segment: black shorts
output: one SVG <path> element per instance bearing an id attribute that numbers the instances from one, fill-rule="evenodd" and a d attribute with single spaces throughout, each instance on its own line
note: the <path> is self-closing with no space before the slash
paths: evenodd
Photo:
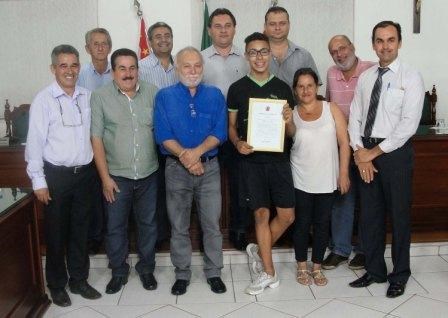
<path id="1" fill-rule="evenodd" d="M 295 204 L 295 198 L 293 181 L 291 169 L 289 161 L 287 162 L 257 163 L 241 160 L 240 165 L 240 197 L 241 203 L 245 202 L 252 211 L 261 208 L 269 208 L 273 205 L 280 208 L 294 208 Z"/>

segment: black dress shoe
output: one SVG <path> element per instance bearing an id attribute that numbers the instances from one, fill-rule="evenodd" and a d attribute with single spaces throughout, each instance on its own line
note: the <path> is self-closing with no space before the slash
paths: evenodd
<path id="1" fill-rule="evenodd" d="M 210 285 L 211 289 L 213 292 L 218 294 L 225 293 L 226 291 L 226 287 L 220 277 L 213 277 L 207 279 L 207 283 Z"/>
<path id="2" fill-rule="evenodd" d="M 386 279 L 385 279 L 381 281 L 376 280 L 367 273 L 366 272 L 363 276 L 354 281 L 350 283 L 349 284 L 350 287 L 357 288 L 367 287 L 373 283 L 382 283 L 386 282 Z"/>
<path id="3" fill-rule="evenodd" d="M 106 287 L 106 293 L 109 294 L 114 294 L 121 290 L 122 286 L 126 284 L 128 280 L 128 276 L 127 275 L 125 276 L 114 276 L 109 282 Z"/>
<path id="4" fill-rule="evenodd" d="M 67 307 L 71 305 L 71 301 L 65 289 L 63 288 L 59 288 L 61 289 L 50 289 L 51 299 L 52 297 L 52 302 L 56 305 L 62 307 Z"/>
<path id="5" fill-rule="evenodd" d="M 189 280 L 177 279 L 172 287 L 171 292 L 174 295 L 181 295 L 186 293 L 187 287 L 189 284 Z"/>
<path id="6" fill-rule="evenodd" d="M 69 282 L 69 286 L 71 293 L 80 295 L 84 298 L 89 299 L 97 299 L 101 297 L 101 294 L 95 289 L 86 282 L 88 281 L 83 280 L 82 281 L 74 282 Z"/>
<path id="7" fill-rule="evenodd" d="M 153 274 L 154 273 L 147 273 L 139 275 L 143 286 L 146 290 L 155 290 L 157 287 L 157 282 Z"/>
<path id="8" fill-rule="evenodd" d="M 403 295 L 406 287 L 406 283 L 398 282 L 393 282 L 389 285 L 386 296 L 389 298 L 394 298 Z"/>

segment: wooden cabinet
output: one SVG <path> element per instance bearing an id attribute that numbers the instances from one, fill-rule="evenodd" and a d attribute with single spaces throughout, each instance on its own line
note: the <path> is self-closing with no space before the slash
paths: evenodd
<path id="1" fill-rule="evenodd" d="M 413 184 L 412 227 L 412 242 L 448 241 L 448 135 L 437 135 L 427 129 L 423 134 L 414 136 L 413 141 L 415 152 L 415 166 Z M 23 187 L 30 187 L 30 182 L 26 174 L 23 152 L 25 147 L 0 147 L 0 186 Z M 222 170 L 223 213 L 220 224 L 224 237 L 224 247 L 229 247 L 227 237 L 230 220 L 230 210 L 227 171 Z M 197 249 L 200 234 L 196 218 L 193 214 L 192 229 L 193 247 Z M 39 217 L 42 221 L 41 206 L 38 205 Z M 40 237 L 43 242 L 42 232 Z"/>
<path id="2" fill-rule="evenodd" d="M 37 218 L 37 211 L 34 205 L 34 198 L 33 194 L 18 193 L 14 194 L 15 189 L 1 189 L 0 202 L 0 272 L 2 276 L 0 283 L 0 317 L 41 317 L 50 303 L 45 291 L 39 244 Z"/>

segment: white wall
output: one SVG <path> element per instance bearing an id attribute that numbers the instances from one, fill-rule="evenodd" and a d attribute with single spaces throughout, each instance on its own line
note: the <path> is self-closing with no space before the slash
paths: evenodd
<path id="1" fill-rule="evenodd" d="M 380 0 L 370 1 L 356 0 L 355 5 L 355 19 L 354 23 L 355 37 L 355 44 L 359 55 L 373 60 L 377 60 L 371 45 L 371 30 L 376 23 L 382 20 L 392 20 L 400 23 L 402 30 L 402 46 L 399 53 L 400 58 L 420 71 L 424 79 L 426 90 L 431 90 L 434 83 L 436 85 L 438 98 L 437 106 L 437 117 L 448 119 L 448 60 L 447 56 L 448 48 L 447 36 L 448 32 L 448 0 L 428 0 L 422 1 L 421 22 L 421 34 L 413 34 L 413 1 L 407 0 Z"/>
<path id="2" fill-rule="evenodd" d="M 5 98 L 9 98 L 13 106 L 31 101 L 34 95 L 52 79 L 48 69 L 50 52 L 53 46 L 64 42 L 73 44 L 81 52 L 81 63 L 88 62 L 88 57 L 83 50 L 83 39 L 85 31 L 96 26 L 105 27 L 110 31 L 113 39 L 113 49 L 127 47 L 138 50 L 139 22 L 132 0 L 23 0 L 5 1 L 1 0 L 0 5 L 0 40 L 2 46 L 0 53 L 0 110 Z M 323 79 L 327 68 L 332 63 L 326 47 L 330 35 L 337 33 L 345 33 L 354 38 L 354 42 L 359 56 L 365 59 L 377 59 L 371 47 L 370 36 L 372 27 L 380 20 L 391 19 L 400 23 L 403 29 L 403 44 L 400 54 L 401 58 L 421 71 L 427 90 L 432 89 L 432 84 L 436 84 L 439 98 L 437 108 L 439 118 L 448 118 L 448 77 L 444 76 L 448 70 L 448 60 L 445 55 L 448 50 L 448 43 L 445 39 L 448 32 L 448 24 L 444 20 L 448 11 L 448 0 L 430 0 L 422 1 L 421 34 L 412 34 L 412 0 L 279 0 L 279 4 L 287 8 L 291 15 L 291 39 L 311 51 L 315 59 Z M 140 0 L 147 26 L 157 21 L 165 21 L 173 27 L 174 35 L 174 52 L 187 45 L 200 46 L 201 37 L 203 0 Z M 237 34 L 235 41 L 240 47 L 244 37 L 250 32 L 262 30 L 264 14 L 271 0 L 208 0 L 210 12 L 219 6 L 227 6 L 237 17 Z"/>

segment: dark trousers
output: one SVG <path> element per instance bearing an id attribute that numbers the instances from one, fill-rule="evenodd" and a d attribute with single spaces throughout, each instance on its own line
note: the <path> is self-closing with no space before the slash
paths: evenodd
<path id="1" fill-rule="evenodd" d="M 382 154 L 372 162 L 378 171 L 375 175 L 372 183 L 361 182 L 360 188 L 361 202 L 361 232 L 366 260 L 366 270 L 373 278 L 380 281 L 388 278 L 389 282 L 407 282 L 410 275 L 410 214 L 412 190 L 412 178 L 414 162 L 414 154 L 410 140 L 404 146 L 389 153 Z M 392 223 L 392 252 L 393 270 L 387 278 L 387 270 L 384 258 L 386 229 L 386 217 L 388 213 Z M 377 144 L 363 140 L 365 147 L 371 149 Z"/>
<path id="2" fill-rule="evenodd" d="M 69 276 L 72 282 L 88 279 L 89 259 L 87 251 L 87 238 L 89 214 L 92 198 L 91 186 L 92 187 L 94 169 L 93 165 L 89 165 L 76 173 L 72 170 L 57 167 L 47 163 L 43 166 L 51 199 L 50 203 L 44 207 L 44 224 L 46 244 L 46 264 L 45 272 L 49 289 L 65 288 Z"/>
<path id="3" fill-rule="evenodd" d="M 94 169 L 94 174 L 92 186 L 91 190 L 92 192 L 92 202 L 90 214 L 90 221 L 88 233 L 88 241 L 92 241 L 100 244 L 103 240 L 104 224 L 104 211 L 103 202 L 102 185 L 101 180 L 98 173 L 96 169 Z"/>
<path id="4" fill-rule="evenodd" d="M 329 241 L 329 232 L 331 212 L 335 198 L 335 192 L 314 194 L 295 189 L 295 200 L 296 200 L 294 229 L 293 238 L 295 253 L 295 257 L 298 262 L 303 262 L 307 261 L 307 255 L 309 240 L 309 234 L 311 226 L 313 226 L 312 255 L 312 263 L 321 264 Z"/>
<path id="5" fill-rule="evenodd" d="M 125 262 L 129 252 L 128 227 L 129 215 L 132 209 L 137 227 L 137 251 L 139 255 L 139 260 L 135 266 L 136 270 L 140 275 L 153 272 L 155 267 L 155 247 L 157 236 L 157 227 L 155 211 L 156 209 L 157 187 L 157 182 L 158 172 L 155 172 L 146 178 L 134 180 L 122 177 L 112 176 L 120 191 L 115 193 L 115 201 L 111 203 L 105 201 L 106 214 L 107 232 L 105 236 L 105 242 L 106 252 L 109 259 L 109 266 L 112 270 L 112 276 L 128 276 L 130 266 Z"/>

